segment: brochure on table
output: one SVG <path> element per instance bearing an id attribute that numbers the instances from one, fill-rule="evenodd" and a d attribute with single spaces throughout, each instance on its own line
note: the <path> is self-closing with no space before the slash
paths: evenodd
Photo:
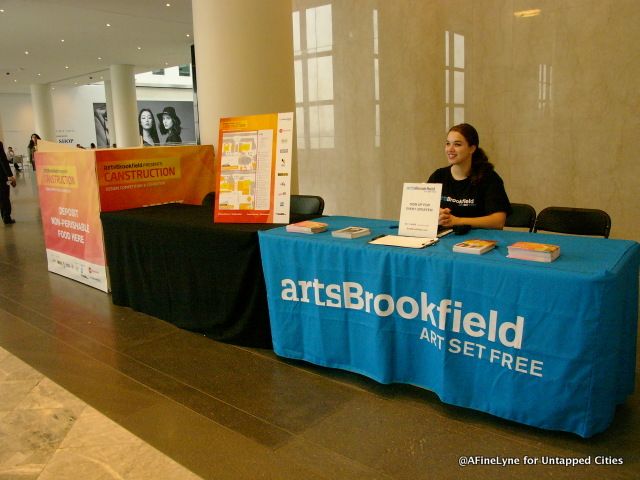
<path id="1" fill-rule="evenodd" d="M 59 145 L 41 141 L 36 156 L 36 173 L 48 266 L 48 270 L 104 291 L 109 292 L 108 276 L 100 212 L 148 206 L 159 203 L 178 202 L 200 204 L 207 193 L 214 190 L 213 146 L 192 146 L 91 150 L 72 148 L 61 149 Z"/>
<path id="2" fill-rule="evenodd" d="M 289 223 L 293 121 L 293 112 L 226 118 L 220 119 L 219 143 L 216 176 L 217 193 L 213 220 L 218 223 Z"/>

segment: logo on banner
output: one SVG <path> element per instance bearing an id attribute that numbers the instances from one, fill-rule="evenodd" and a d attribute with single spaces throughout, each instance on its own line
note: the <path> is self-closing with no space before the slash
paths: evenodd
<path id="1" fill-rule="evenodd" d="M 70 165 L 65 165 L 55 166 L 52 165 L 43 167 L 43 172 L 40 178 L 40 182 L 42 186 L 73 188 L 78 188 L 78 179 L 76 166 Z"/>
<path id="2" fill-rule="evenodd" d="M 112 185 L 136 183 L 142 183 L 177 179 L 181 178 L 181 163 L 179 158 L 166 158 L 162 159 L 144 160 L 110 162 L 102 166 L 102 185 Z"/>

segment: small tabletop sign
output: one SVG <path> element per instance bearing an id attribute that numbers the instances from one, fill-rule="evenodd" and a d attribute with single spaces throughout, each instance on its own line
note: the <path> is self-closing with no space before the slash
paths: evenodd
<path id="1" fill-rule="evenodd" d="M 399 224 L 399 235 L 403 236 L 437 238 L 439 211 L 441 199 L 442 184 L 436 183 L 405 183 L 404 185 Z"/>

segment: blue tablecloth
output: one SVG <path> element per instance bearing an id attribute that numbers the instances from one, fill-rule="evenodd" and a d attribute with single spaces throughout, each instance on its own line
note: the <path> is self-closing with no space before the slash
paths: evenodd
<path id="1" fill-rule="evenodd" d="M 408 383 L 432 390 L 446 403 L 472 408 L 522 423 L 548 429 L 567 431 L 588 437 L 609 427 L 616 408 L 634 389 L 640 247 L 632 241 L 476 229 L 463 236 L 449 235 L 433 246 L 417 250 L 366 244 L 374 235 L 397 233 L 397 222 L 346 217 L 326 217 L 329 231 L 313 235 L 288 233 L 282 228 L 259 232 L 260 248 L 266 283 L 274 349 L 278 355 L 360 373 L 383 383 Z M 517 241 L 536 241 L 560 245 L 562 254 L 554 263 L 539 263 L 506 258 L 507 246 Z M 497 248 L 483 255 L 453 253 L 452 244 L 472 237 L 499 241 Z M 331 237 L 331 231 L 348 226 L 370 227 L 373 235 L 350 240 Z"/>

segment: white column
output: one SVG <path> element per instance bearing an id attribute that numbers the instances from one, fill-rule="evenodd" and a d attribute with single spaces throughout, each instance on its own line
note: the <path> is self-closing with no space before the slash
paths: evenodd
<path id="1" fill-rule="evenodd" d="M 34 132 L 38 134 L 42 139 L 47 141 L 56 142 L 55 126 L 54 119 L 53 106 L 51 94 L 51 88 L 49 84 L 30 84 L 31 96 L 35 128 Z"/>
<path id="2" fill-rule="evenodd" d="M 292 0 L 192 0 L 193 24 L 198 92 L 199 123 L 201 143 L 217 145 L 219 124 L 219 119 L 223 117 L 280 112 L 295 111 L 292 34 Z"/>
<path id="3" fill-rule="evenodd" d="M 113 99 L 114 122 L 110 122 L 116 133 L 118 147 L 129 147 L 140 145 L 139 131 L 137 123 L 137 108 L 134 69 L 132 65 L 111 65 L 110 70 L 112 95 Z"/>
<path id="4" fill-rule="evenodd" d="M 113 106 L 113 98 L 111 86 L 111 80 L 104 81 L 105 93 L 106 104 L 107 110 L 107 120 L 109 131 L 109 140 L 111 145 L 118 143 L 115 129 L 115 116 Z"/>

